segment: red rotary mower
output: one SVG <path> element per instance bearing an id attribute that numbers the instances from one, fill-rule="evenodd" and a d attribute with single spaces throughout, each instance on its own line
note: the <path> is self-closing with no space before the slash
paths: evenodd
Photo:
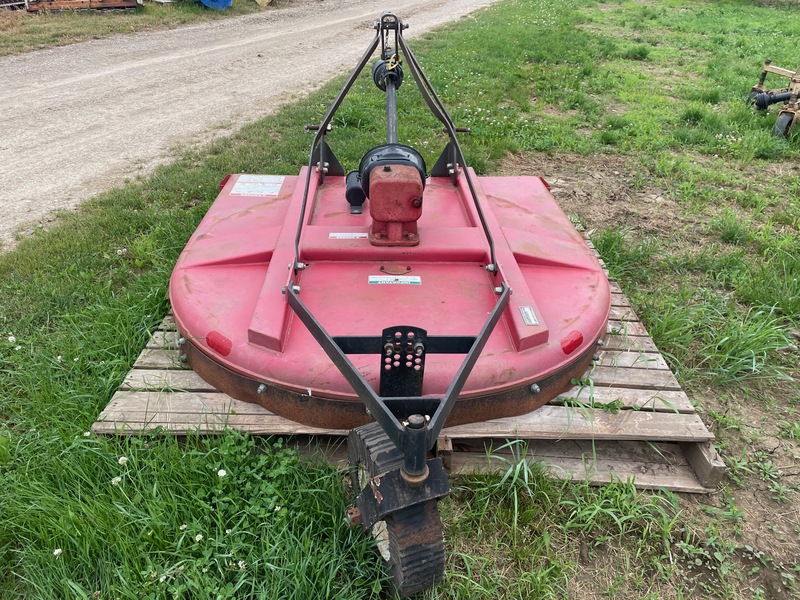
<path id="1" fill-rule="evenodd" d="M 170 296 L 185 358 L 205 380 L 233 397 L 258 404 L 290 420 L 320 427 L 351 430 L 348 446 L 356 499 L 347 521 L 373 531 L 397 592 L 406 596 L 436 584 L 444 575 L 444 540 L 436 501 L 450 491 L 442 461 L 430 457 L 443 426 L 527 414 L 570 387 L 572 379 L 583 376 L 605 334 L 610 307 L 609 285 L 600 264 L 554 200 L 541 177 L 478 177 L 465 163 L 454 123 L 403 37 L 404 23 L 388 12 L 375 23 L 375 36 L 315 131 L 309 162 L 297 175 L 230 175 L 179 259 L 170 281 Z M 346 173 L 326 140 L 332 119 L 352 85 L 378 48 L 381 54 L 372 67 L 372 79 L 386 97 L 387 141 L 367 151 L 356 170 Z M 398 142 L 396 102 L 406 67 L 425 101 L 450 139 L 429 172 L 420 152 Z"/>

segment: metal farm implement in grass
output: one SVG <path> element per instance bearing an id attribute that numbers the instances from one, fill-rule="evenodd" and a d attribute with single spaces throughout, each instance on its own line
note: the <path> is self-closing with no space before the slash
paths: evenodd
<path id="1" fill-rule="evenodd" d="M 406 596 L 435 585 L 443 578 L 445 561 L 443 533 L 436 502 L 451 489 L 441 460 L 430 455 L 443 426 L 530 413 L 567 389 L 586 371 L 605 335 L 610 308 L 610 285 L 596 257 L 557 205 L 541 177 L 479 177 L 467 167 L 452 120 L 404 38 L 405 24 L 388 12 L 375 23 L 376 34 L 320 123 L 308 128 L 315 133 L 308 164 L 296 175 L 229 175 L 221 185 L 219 195 L 180 256 L 170 281 L 170 296 L 185 358 L 205 380 L 236 399 L 257 403 L 279 415 L 307 425 L 351 430 L 347 443 L 356 503 L 347 513 L 348 522 L 372 532 L 396 590 Z M 377 49 L 380 57 L 372 64 L 372 80 L 385 95 L 386 141 L 365 152 L 357 169 L 347 174 L 326 140 L 336 111 Z M 415 148 L 398 143 L 398 91 L 408 70 L 425 102 L 449 138 L 429 174 L 424 158 Z"/>
<path id="2" fill-rule="evenodd" d="M 789 137 L 794 126 L 800 118 L 800 67 L 795 72 L 771 65 L 771 60 L 766 59 L 758 83 L 752 87 L 749 97 L 749 101 L 757 110 L 765 110 L 773 104 L 783 103 L 772 130 L 773 135 L 777 137 Z M 770 73 L 788 78 L 790 81 L 787 87 L 769 90 L 765 88 L 766 77 Z"/>

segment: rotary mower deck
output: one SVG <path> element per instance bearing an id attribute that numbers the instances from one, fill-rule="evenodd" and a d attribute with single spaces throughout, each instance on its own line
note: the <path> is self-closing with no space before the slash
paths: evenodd
<path id="1" fill-rule="evenodd" d="M 586 371 L 606 335 L 612 293 L 601 265 L 555 202 L 541 177 L 479 177 L 466 165 L 453 122 L 402 35 L 406 26 L 393 14 L 385 12 L 375 24 L 375 36 L 321 122 L 309 129 L 316 132 L 308 164 L 298 176 L 230 175 L 221 186 L 221 192 L 179 258 L 170 283 L 170 298 L 185 360 L 207 381 L 236 399 L 256 403 L 281 416 L 305 425 L 351 430 L 348 445 L 356 498 L 347 520 L 373 532 L 397 591 L 405 597 L 436 584 L 444 574 L 444 541 L 436 502 L 450 491 L 442 460 L 430 455 L 443 427 L 529 413 L 568 389 Z M 377 49 L 380 57 L 372 64 L 372 79 L 386 98 L 386 142 L 366 151 L 357 169 L 347 174 L 325 139 L 337 109 Z M 397 98 L 406 67 L 425 101 L 449 138 L 429 174 L 420 152 L 398 142 Z"/>

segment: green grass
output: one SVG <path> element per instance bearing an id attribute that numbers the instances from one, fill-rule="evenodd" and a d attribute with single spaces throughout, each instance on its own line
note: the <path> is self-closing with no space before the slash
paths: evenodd
<path id="1" fill-rule="evenodd" d="M 783 67 L 800 64 L 793 33 L 800 27 L 800 9 L 791 3 L 679 0 L 660 3 L 511 0 L 414 42 L 416 51 L 458 125 L 472 127 L 463 142 L 468 161 L 484 174 L 497 169 L 510 153 L 565 155 L 601 162 L 610 155 L 628 161 L 637 173 L 626 188 L 633 197 L 653 187 L 675 203 L 675 212 L 654 233 L 639 222 L 593 230 L 595 243 L 680 379 L 705 413 L 731 470 L 720 495 L 693 501 L 667 493 L 641 494 L 627 481 L 599 488 L 553 481 L 529 457 L 524 446 L 513 446 L 505 475 L 464 477 L 441 505 L 449 551 L 447 581 L 428 597 L 465 598 L 525 597 L 752 598 L 797 594 L 797 541 L 790 516 L 798 508 L 797 480 L 785 466 L 798 443 L 797 352 L 792 330 L 800 327 L 800 171 L 800 139 L 777 140 L 768 135 L 775 114 L 756 115 L 741 105 L 767 54 Z M 85 436 L 167 309 L 167 281 L 175 259 L 216 194 L 218 182 L 229 172 L 295 173 L 307 161 L 309 138 L 302 125 L 318 122 L 338 88 L 336 83 L 204 150 L 189 151 L 151 176 L 101 195 L 0 258 L 0 598 L 118 597 L 123 598 L 283 597 L 380 598 L 382 575 L 366 536 L 345 526 L 341 515 L 350 498 L 335 469 L 305 462 L 276 441 L 233 433 L 178 441 L 165 434 L 126 438 Z M 338 112 L 329 141 L 347 169 L 383 136 L 383 103 L 364 77 Z M 410 84 L 401 89 L 400 140 L 417 147 L 432 165 L 445 139 Z M 2 53 L 29 43 L 26 33 L 5 28 Z"/>

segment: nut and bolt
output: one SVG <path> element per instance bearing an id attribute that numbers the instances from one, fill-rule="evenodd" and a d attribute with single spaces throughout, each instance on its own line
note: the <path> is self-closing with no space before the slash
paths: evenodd
<path id="1" fill-rule="evenodd" d="M 497 268 L 495 264 L 489 264 L 484 268 L 489 272 L 496 272 Z"/>
<path id="2" fill-rule="evenodd" d="M 180 356 L 180 360 L 182 363 L 186 363 L 188 360 L 188 356 L 185 354 L 181 354 Z"/>
<path id="3" fill-rule="evenodd" d="M 503 288 L 499 286 L 494 288 L 494 293 L 498 295 L 502 294 L 503 290 Z"/>
<path id="4" fill-rule="evenodd" d="M 178 344 L 179 346 L 183 346 L 186 345 L 186 341 L 187 341 L 185 337 L 181 337 L 180 339 L 179 337 Z"/>
<path id="5" fill-rule="evenodd" d="M 541 392 L 541 389 L 539 385 L 537 384 L 532 384 L 530 387 L 530 392 L 534 394 L 537 394 Z"/>
<path id="6" fill-rule="evenodd" d="M 301 262 L 297 262 L 296 265 L 296 269 L 299 270 L 303 270 L 305 269 L 307 265 L 305 263 Z"/>
<path id="7" fill-rule="evenodd" d="M 425 427 L 426 421 L 423 415 L 415 414 L 408 417 L 408 423 L 407 427 L 411 429 L 421 429 Z"/>
<path id="8" fill-rule="evenodd" d="M 296 285 L 294 285 L 292 286 L 292 290 L 295 294 L 299 294 L 301 290 L 300 286 Z"/>
<path id="9" fill-rule="evenodd" d="M 264 394 L 267 388 L 266 385 L 262 383 L 258 386 L 257 391 L 258 394 Z"/>
<path id="10" fill-rule="evenodd" d="M 605 344 L 604 340 L 600 339 L 598 339 L 596 343 L 596 345 L 601 347 L 605 345 Z"/>

